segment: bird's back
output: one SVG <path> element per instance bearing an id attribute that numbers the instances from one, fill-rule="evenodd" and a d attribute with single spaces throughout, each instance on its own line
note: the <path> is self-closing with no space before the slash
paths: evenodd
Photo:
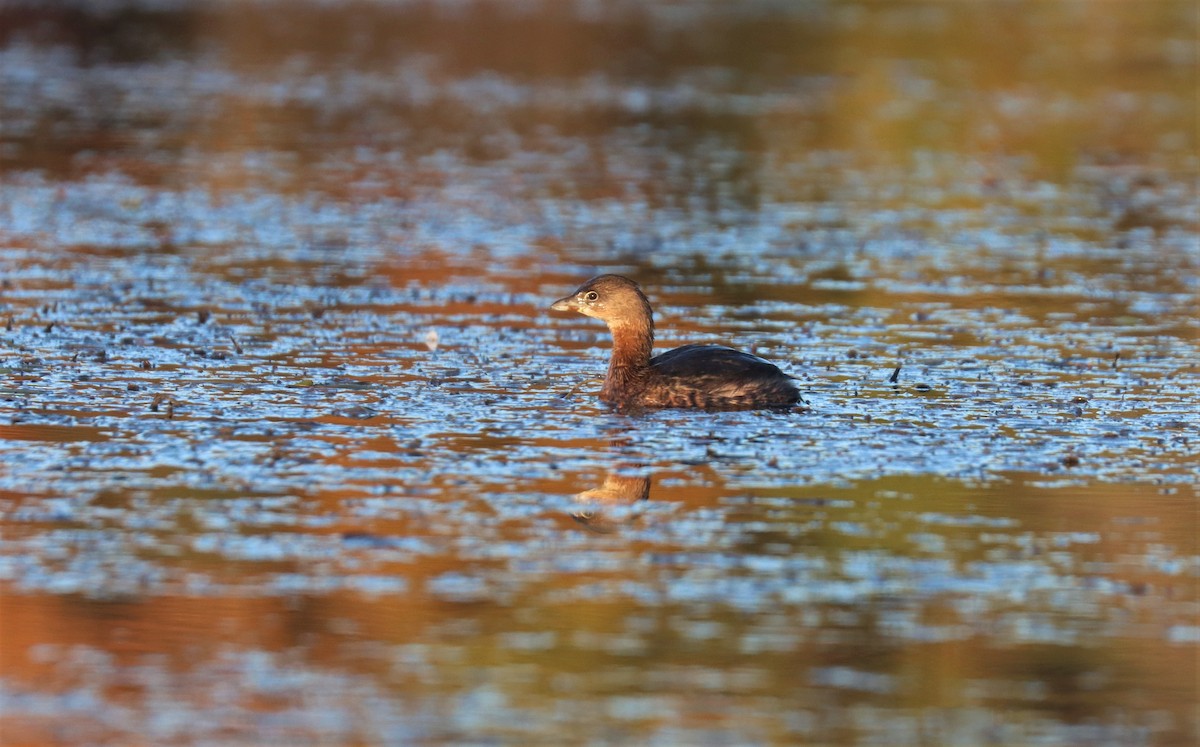
<path id="1" fill-rule="evenodd" d="M 651 359 L 649 367 L 637 397 L 637 404 L 649 407 L 697 407 L 713 409 L 733 409 L 789 406 L 800 400 L 800 394 L 790 378 L 774 365 L 754 355 L 723 346 L 699 345 L 686 345 L 663 353 Z"/>

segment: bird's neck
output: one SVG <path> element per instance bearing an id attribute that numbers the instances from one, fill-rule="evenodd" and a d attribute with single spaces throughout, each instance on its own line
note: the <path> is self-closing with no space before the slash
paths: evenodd
<path id="1" fill-rule="evenodd" d="M 613 338 L 613 346 L 610 363 L 610 368 L 614 366 L 633 368 L 643 368 L 649 366 L 653 345 L 654 334 L 652 322 L 639 320 L 635 322 L 618 324 L 610 327 Z"/>
<path id="2" fill-rule="evenodd" d="M 628 389 L 629 385 L 649 367 L 653 345 L 653 325 L 651 321 L 640 321 L 610 326 L 613 338 L 613 347 L 602 396 L 609 401 L 616 399 Z"/>

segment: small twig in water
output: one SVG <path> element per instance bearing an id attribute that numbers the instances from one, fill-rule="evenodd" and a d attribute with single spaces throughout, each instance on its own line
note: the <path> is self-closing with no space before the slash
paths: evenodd
<path id="1" fill-rule="evenodd" d="M 562 399 L 568 399 L 572 398 L 585 386 L 597 380 L 594 378 L 590 378 L 579 381 L 567 394 L 561 396 Z"/>
<path id="2" fill-rule="evenodd" d="M 902 366 L 897 366 L 892 373 L 888 379 L 888 383 L 896 384 L 898 381 L 900 373 Z"/>

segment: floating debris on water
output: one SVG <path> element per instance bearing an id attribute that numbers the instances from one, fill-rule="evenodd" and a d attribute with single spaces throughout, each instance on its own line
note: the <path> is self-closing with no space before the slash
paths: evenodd
<path id="1" fill-rule="evenodd" d="M 1186 744 L 1196 742 L 1197 421 L 1200 339 L 1194 120 L 1195 11 L 1188 2 L 1104 8 L 1025 2 L 998 10 L 985 3 L 896 6 L 770 3 L 291 3 L 285 18 L 265 7 L 133 2 L 129 12 L 4 10 L 0 58 L 0 602 L 7 659 L 0 680 L 7 740 L 26 743 L 354 743 L 555 742 L 568 722 L 578 741 L 656 743 Z M 786 412 L 611 412 L 596 400 L 610 339 L 592 323 L 547 312 L 560 290 L 602 271 L 635 277 L 659 310 L 659 348 L 716 340 L 781 363 L 803 392 L 805 407 Z"/>

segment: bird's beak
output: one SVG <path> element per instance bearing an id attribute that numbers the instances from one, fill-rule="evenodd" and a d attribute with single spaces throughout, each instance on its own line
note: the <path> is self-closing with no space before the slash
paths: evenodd
<path id="1" fill-rule="evenodd" d="M 560 311 L 573 311 L 577 309 L 574 296 L 568 296 L 555 301 L 550 307 L 551 310 Z"/>

